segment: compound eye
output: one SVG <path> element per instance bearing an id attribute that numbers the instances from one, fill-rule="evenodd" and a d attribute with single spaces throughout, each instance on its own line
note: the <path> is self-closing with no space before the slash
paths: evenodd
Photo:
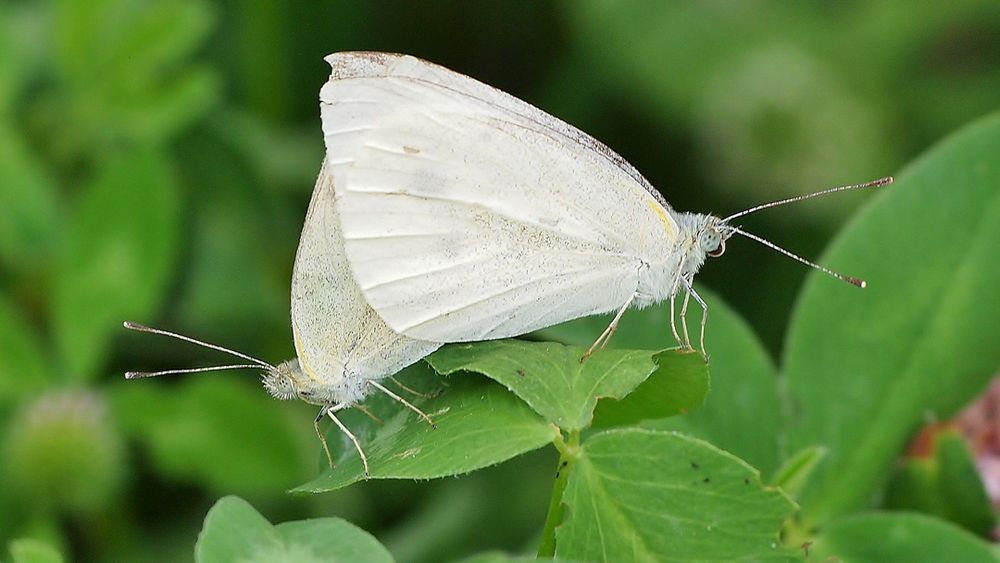
<path id="1" fill-rule="evenodd" d="M 707 251 L 707 255 L 714 258 L 719 257 L 723 255 L 725 251 L 725 240 L 720 240 L 718 246 L 713 250 Z"/>

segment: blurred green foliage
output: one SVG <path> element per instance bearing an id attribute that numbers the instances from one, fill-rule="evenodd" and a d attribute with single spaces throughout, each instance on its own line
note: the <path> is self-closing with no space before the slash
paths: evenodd
<path id="1" fill-rule="evenodd" d="M 552 451 L 541 451 L 459 479 L 428 482 L 373 482 L 303 499 L 283 492 L 315 478 L 324 464 L 311 427 L 312 407 L 269 400 L 253 376 L 234 374 L 124 383 L 122 371 L 215 364 L 216 354 L 143 335 L 123 335 L 122 318 L 155 323 L 278 362 L 293 355 L 288 315 L 289 279 L 298 233 L 323 152 L 316 93 L 328 74 L 322 56 L 338 50 L 388 50 L 417 54 L 511 92 L 603 139 L 634 164 L 681 210 L 731 212 L 768 199 L 890 174 L 951 131 L 1000 107 L 1000 12 L 990 0 L 959 0 L 946 7 L 900 1 L 873 3 L 621 3 L 604 0 L 529 2 L 212 3 L 207 0 L 22 0 L 0 3 L 0 452 L 0 542 L 20 561 L 54 560 L 54 552 L 79 560 L 175 561 L 189 559 L 204 515 L 220 495 L 242 494 L 272 522 L 339 515 L 374 535 L 401 561 L 435 561 L 489 548 L 533 552 L 551 485 Z M 997 172 L 980 164 L 1000 152 L 995 126 L 913 180 L 915 198 L 890 198 L 831 256 L 829 264 L 895 287 L 925 287 L 917 294 L 862 296 L 843 286 L 809 284 L 787 352 L 781 344 L 806 269 L 747 243 L 733 241 L 725 259 L 711 262 L 699 277 L 745 318 L 749 327 L 714 301 L 709 341 L 730 343 L 713 355 L 713 391 L 700 411 L 648 426 L 688 431 L 748 460 L 768 477 L 795 451 L 831 446 L 800 497 L 811 518 L 835 518 L 816 551 L 843 554 L 852 546 L 916 536 L 984 558 L 987 548 L 938 520 L 850 516 L 887 477 L 895 454 L 928 411 L 946 417 L 978 391 L 997 366 L 994 348 L 995 272 L 967 265 L 995 261 L 991 242 L 976 237 L 975 225 L 988 225 Z M 809 257 L 817 255 L 865 193 L 755 215 L 748 228 Z M 655 350 L 669 333 L 662 319 L 629 314 L 614 345 Z M 791 380 L 793 418 L 779 418 L 778 372 Z M 945 307 L 924 335 L 925 311 L 940 300 Z M 982 186 L 980 195 L 955 198 L 953 186 Z M 956 266 L 961 274 L 957 290 L 946 282 Z M 849 362 L 882 357 L 869 370 Z M 888 396 L 893 416 L 878 414 Z"/>

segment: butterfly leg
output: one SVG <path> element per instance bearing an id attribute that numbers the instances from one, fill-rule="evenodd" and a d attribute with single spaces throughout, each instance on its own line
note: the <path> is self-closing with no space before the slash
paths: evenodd
<path id="1" fill-rule="evenodd" d="M 325 404 L 314 419 L 314 427 L 317 435 L 322 445 L 331 471 L 335 467 L 326 437 L 320 428 L 319 423 L 327 414 L 327 410 L 330 406 Z"/>
<path id="2" fill-rule="evenodd" d="M 675 295 L 671 295 L 669 299 L 670 303 L 670 328 L 673 336 L 679 348 L 680 347 L 684 347 L 684 343 L 681 338 L 679 334 L 677 329 L 675 320 L 676 316 L 675 303 Z"/>
<path id="3" fill-rule="evenodd" d="M 700 344 L 703 357 L 708 360 L 707 350 L 705 344 L 705 335 L 707 323 L 708 310 L 708 306 L 698 293 L 694 289 L 691 281 L 685 279 L 684 281 L 686 290 L 702 308 L 702 314 L 700 326 Z"/>
<path id="4" fill-rule="evenodd" d="M 374 380 L 367 380 L 367 383 L 372 386 L 381 391 L 410 409 L 416 413 L 436 430 L 436 426 L 430 417 L 414 405 L 404 399 L 400 396 Z"/>
<path id="5" fill-rule="evenodd" d="M 331 405 L 325 406 L 321 412 L 325 411 L 325 415 L 329 417 L 347 437 L 351 440 L 360 456 L 364 469 L 364 478 L 368 479 L 370 475 L 369 467 L 367 457 L 361 447 L 359 442 L 355 436 L 335 415 L 336 412 L 349 407 L 351 405 L 342 404 Z M 326 447 L 326 442 L 324 438 L 324 447 Z M 329 451 L 327 448 L 327 454 L 329 457 Z M 318 422 L 317 424 L 317 432 L 318 430 Z"/>
<path id="6" fill-rule="evenodd" d="M 680 274 L 675 279 L 670 294 L 670 326 L 672 334 L 678 346 L 682 348 L 686 346 L 682 340 L 678 332 L 676 325 L 676 320 L 675 301 L 679 282 Z"/>
<path id="7" fill-rule="evenodd" d="M 604 348 L 607 343 L 616 330 L 622 316 L 639 294 L 638 292 L 632 294 L 623 306 L 619 310 L 609 325 L 595 341 L 579 360 L 582 363 L 587 360 L 595 350 Z"/>
<path id="8" fill-rule="evenodd" d="M 689 333 L 686 318 L 688 308 L 691 295 L 689 291 L 685 291 L 685 296 L 681 306 L 680 315 L 684 343 L 684 347 L 690 349 L 692 348 L 690 341 Z"/>

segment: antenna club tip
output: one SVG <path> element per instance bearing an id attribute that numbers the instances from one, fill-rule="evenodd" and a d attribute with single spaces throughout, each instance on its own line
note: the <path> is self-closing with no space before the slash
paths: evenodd
<path id="1" fill-rule="evenodd" d="M 891 176 L 887 176 L 877 181 L 877 185 L 879 186 L 883 186 L 892 184 L 894 182 L 894 178 Z"/>
<path id="2" fill-rule="evenodd" d="M 867 287 L 867 282 L 861 279 L 849 276 L 844 276 L 845 281 L 851 284 L 863 289 Z"/>
<path id="3" fill-rule="evenodd" d="M 136 379 L 141 377 L 141 373 L 139 372 L 138 372 L 129 371 L 125 372 L 124 376 L 126 380 Z"/>

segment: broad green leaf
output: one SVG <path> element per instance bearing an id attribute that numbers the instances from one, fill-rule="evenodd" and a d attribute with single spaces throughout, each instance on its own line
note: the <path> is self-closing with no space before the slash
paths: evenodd
<path id="1" fill-rule="evenodd" d="M 14 129 L 0 118 L 0 187 L 0 246 L 0 260 L 18 270 L 31 272 L 48 262 L 51 242 L 55 235 L 57 215 L 57 187 Z"/>
<path id="2" fill-rule="evenodd" d="M 947 418 L 981 391 L 1000 365 L 1000 350 L 994 339 L 1000 331 L 1000 307 L 994 306 L 1000 282 L 1000 264 L 995 255 L 1000 232 L 1000 115 L 992 115 L 966 128 L 929 151 L 901 173 L 895 184 L 883 189 L 878 199 L 845 228 L 820 263 L 866 277 L 869 287 L 861 292 L 816 273 L 806 284 L 792 319 L 784 363 L 790 394 L 798 411 L 789 441 L 792 449 L 814 444 L 826 447 L 828 454 L 801 498 L 807 518 L 815 523 L 866 506 L 873 492 L 885 484 L 892 464 L 913 432 L 930 416 Z"/>
<path id="3" fill-rule="evenodd" d="M 603 398 L 596 406 L 592 427 L 621 426 L 635 424 L 646 420 L 661 419 L 681 414 L 685 414 L 702 406 L 709 391 L 709 378 L 707 365 L 699 352 L 675 349 L 661 352 L 653 357 L 658 367 L 650 376 L 622 399 L 618 400 L 611 397 Z"/>
<path id="4" fill-rule="evenodd" d="M 180 381 L 120 380 L 114 383 L 111 396 L 117 417 L 126 430 L 148 449 L 152 462 L 160 473 L 182 481 L 198 483 L 212 491 L 263 494 L 287 488 L 308 474 L 303 469 L 313 461 L 319 449 L 312 427 L 312 409 L 289 409 L 270 398 L 263 389 L 256 389 L 232 378 L 240 374 L 231 374 L 228 380 L 225 375 L 189 376 Z"/>
<path id="5" fill-rule="evenodd" d="M 433 419 L 437 429 L 431 427 L 413 412 L 381 393 L 371 396 L 364 404 L 380 422 L 356 411 L 337 416 L 357 437 L 368 458 L 372 478 L 427 479 L 461 474 L 496 464 L 541 447 L 555 439 L 558 431 L 535 414 L 522 402 L 498 385 L 482 378 L 465 375 L 434 383 L 432 396 L 410 401 Z M 363 479 L 362 463 L 353 446 L 335 426 L 326 433 L 337 466 L 310 482 L 296 488 L 294 492 L 325 492 L 343 487 Z M 418 377 L 420 385 L 438 379 L 425 363 L 408 368 L 407 386 L 413 387 L 411 380 Z M 333 426 L 327 419 L 323 424 Z"/>
<path id="6" fill-rule="evenodd" d="M 810 546 L 810 561 L 836 561 L 846 563 L 937 563 L 941 562 L 984 563 L 995 563 L 1000 560 L 994 552 L 991 544 L 952 524 L 922 514 L 885 512 L 887 513 L 870 513 L 832 521 L 823 527 L 823 532 Z"/>
<path id="7" fill-rule="evenodd" d="M 653 359 L 656 351 L 628 350 L 604 350 L 596 352 L 585 361 L 580 361 L 587 348 L 550 343 L 504 340 L 467 344 L 452 344 L 431 355 L 427 360 L 435 370 L 446 375 L 461 371 L 470 371 L 486 375 L 508 388 L 547 420 L 566 430 L 578 430 L 590 425 L 598 399 L 607 397 L 619 399 L 624 397 L 651 374 L 657 367 Z"/>
<path id="8" fill-rule="evenodd" d="M 705 342 L 710 355 L 711 390 L 704 405 L 684 415 L 643 424 L 652 428 L 681 431 L 706 440 L 748 461 L 768 476 L 779 467 L 778 438 L 781 407 L 779 402 L 774 367 L 766 351 L 746 323 L 719 298 L 703 287 L 697 287 L 698 291 L 710 306 Z M 669 306 L 664 303 L 642 310 L 628 310 L 608 346 L 644 349 L 660 349 L 675 345 L 669 326 Z M 611 320 L 602 316 L 576 320 L 541 331 L 539 337 L 575 344 L 589 345 Z M 689 326 L 695 339 L 700 321 L 700 310 L 689 311 Z"/>
<path id="9" fill-rule="evenodd" d="M 162 153 L 149 149 L 137 149 L 117 156 L 103 164 L 95 179 L 85 190 L 70 223 L 57 268 L 53 299 L 54 333 L 65 368 L 64 378 L 82 381 L 93 377 L 104 358 L 112 338 L 121 332 L 121 320 L 147 317 L 159 304 L 172 274 L 180 226 L 177 187 L 172 169 Z"/>
<path id="10" fill-rule="evenodd" d="M 393 559 L 387 550 L 370 534 L 344 520 L 337 518 L 321 518 L 283 523 L 274 526 L 245 501 L 237 497 L 229 496 L 219 500 L 207 514 L 195 548 L 195 561 L 209 563 L 237 563 L 279 561 L 287 563 L 337 562 L 352 563 L 391 563 Z"/>
<path id="11" fill-rule="evenodd" d="M 972 458 L 970 449 L 963 436 L 953 431 L 947 431 L 933 435 L 934 456 L 928 459 L 914 458 L 908 459 L 888 487 L 885 504 L 888 509 L 918 511 L 950 521 L 983 537 L 989 537 L 997 524 L 997 516 Z"/>
<path id="12" fill-rule="evenodd" d="M 33 539 L 21 539 L 11 542 L 10 549 L 13 563 L 62 563 L 64 560 L 59 551 L 53 547 L 41 541 Z"/>
<path id="13" fill-rule="evenodd" d="M 568 516 L 556 531 L 556 554 L 560 557 L 605 561 L 720 561 L 788 559 L 789 555 L 780 545 L 779 532 L 783 522 L 796 507 L 781 491 L 762 484 L 758 472 L 741 460 L 702 441 L 675 433 L 640 429 L 615 429 L 590 436 L 583 444 L 563 497 Z"/>
<path id="14" fill-rule="evenodd" d="M 46 351 L 37 333 L 13 308 L 0 294 L 0 404 L 9 403 L 28 395 L 40 393 L 52 379 Z"/>
<path id="15" fill-rule="evenodd" d="M 328 517 L 281 523 L 274 527 L 284 541 L 286 557 L 296 561 L 314 561 L 318 563 L 333 561 L 342 561 L 346 563 L 365 562 L 389 562 L 393 560 L 390 553 L 372 535 L 348 522 L 339 518 Z"/>

